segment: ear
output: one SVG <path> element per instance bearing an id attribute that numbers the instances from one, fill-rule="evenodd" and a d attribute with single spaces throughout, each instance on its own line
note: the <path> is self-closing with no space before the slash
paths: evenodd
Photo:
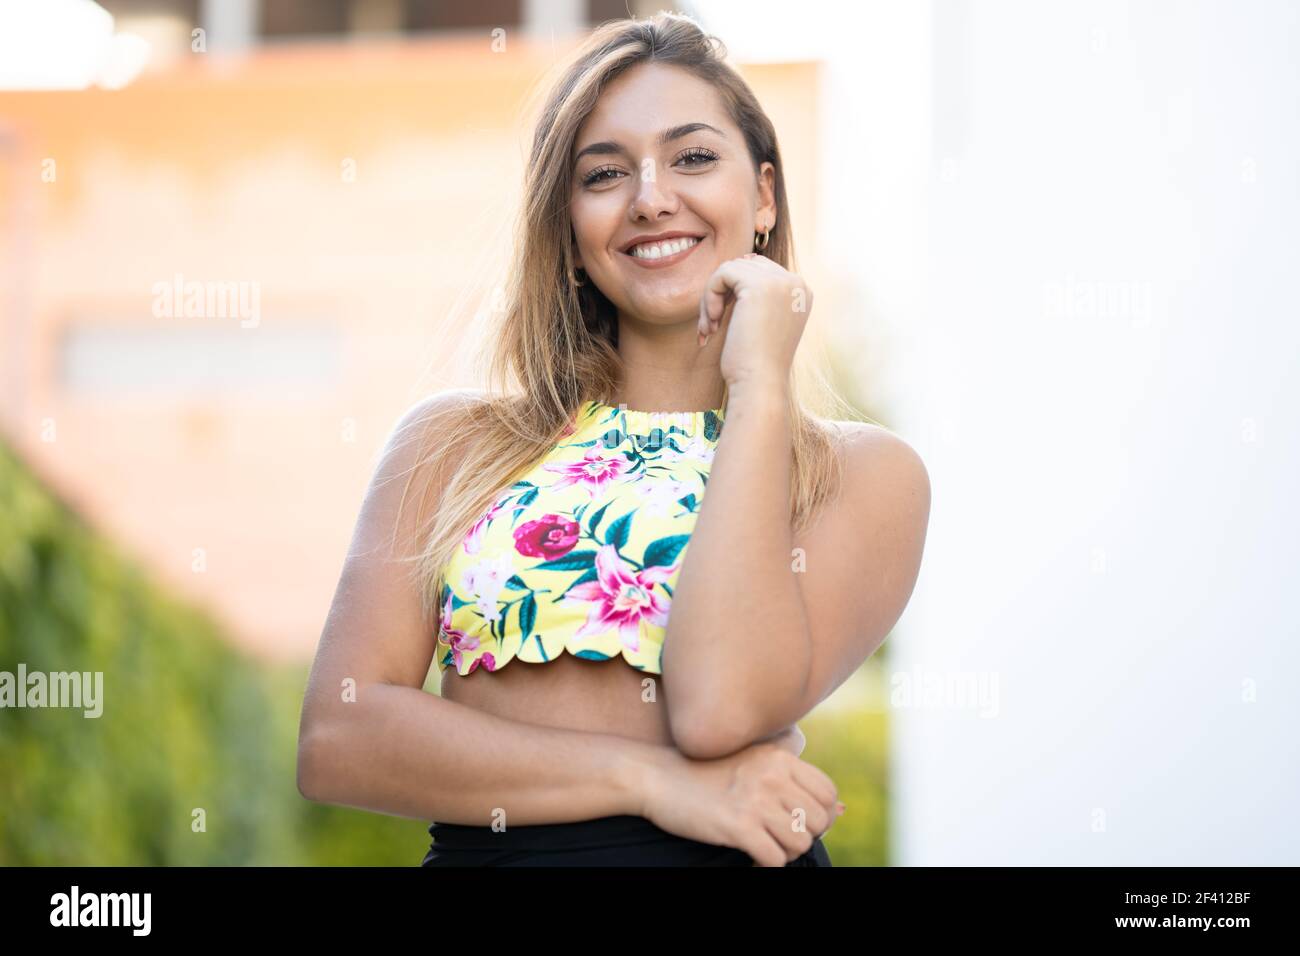
<path id="1" fill-rule="evenodd" d="M 777 206 L 775 196 L 775 168 L 771 162 L 764 162 L 760 167 L 758 173 L 758 205 L 756 211 L 756 220 L 768 221 L 768 232 L 775 228 L 777 216 Z"/>

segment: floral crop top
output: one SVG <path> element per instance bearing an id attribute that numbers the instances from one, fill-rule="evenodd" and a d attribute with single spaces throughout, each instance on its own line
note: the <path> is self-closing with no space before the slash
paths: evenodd
<path id="1" fill-rule="evenodd" d="M 620 655 L 636 669 L 661 675 L 663 642 L 674 587 L 700 508 L 723 421 L 723 410 L 684 412 L 641 412 L 588 400 L 578 410 L 568 432 L 523 478 L 504 490 L 471 528 L 445 569 L 436 657 L 440 673 L 451 667 L 462 676 L 480 667 L 494 672 L 515 658 L 532 663 L 549 662 L 566 651 L 582 659 L 605 660 Z"/>

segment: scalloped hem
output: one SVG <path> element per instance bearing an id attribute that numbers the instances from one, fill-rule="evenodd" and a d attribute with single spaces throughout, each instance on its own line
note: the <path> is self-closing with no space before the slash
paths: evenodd
<path id="1" fill-rule="evenodd" d="M 601 662 L 621 658 L 633 669 L 657 676 L 662 676 L 662 672 L 654 665 L 643 664 L 631 655 L 638 654 L 624 647 L 619 655 L 607 656 L 591 649 L 572 650 L 565 645 L 562 653 L 578 659 Z M 485 665 L 481 664 L 482 655 L 469 661 L 469 667 L 463 671 L 457 668 L 453 661 L 444 663 L 444 658 L 453 653 L 453 648 L 439 638 L 437 645 L 437 661 L 440 674 L 450 671 L 460 676 L 466 676 L 476 670 L 485 669 Z M 496 673 L 513 661 L 518 660 L 525 665 L 540 666 L 553 662 L 556 658 L 540 661 L 533 661 L 522 658 L 516 653 L 509 657 L 494 661 L 494 667 L 487 673 Z"/>

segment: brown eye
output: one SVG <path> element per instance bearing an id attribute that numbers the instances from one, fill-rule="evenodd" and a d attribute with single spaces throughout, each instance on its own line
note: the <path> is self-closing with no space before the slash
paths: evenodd
<path id="1" fill-rule="evenodd" d="M 599 182 L 610 181 L 604 174 L 609 173 L 617 173 L 621 172 L 617 168 L 607 166 L 598 168 L 590 172 L 583 178 L 582 182 L 583 186 L 589 186 Z"/>
<path id="2" fill-rule="evenodd" d="M 695 162 L 687 163 L 688 166 L 701 166 L 717 159 L 717 154 L 707 149 L 700 147 L 696 147 L 684 151 L 679 157 L 678 162 L 681 163 L 686 160 L 691 159 L 697 160 Z"/>

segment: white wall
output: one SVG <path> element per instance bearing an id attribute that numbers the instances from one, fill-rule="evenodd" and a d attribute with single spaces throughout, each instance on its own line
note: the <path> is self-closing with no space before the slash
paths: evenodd
<path id="1" fill-rule="evenodd" d="M 1300 631 L 1295 594 L 1300 570 L 1300 188 L 1300 7 L 1282 0 L 1239 2 L 934 1 L 800 6 L 801 42 L 815 33 L 828 60 L 821 248 L 857 276 L 867 340 L 889 349 L 889 422 L 923 454 L 934 486 L 930 535 L 918 590 L 890 642 L 895 672 L 893 805 L 896 861 L 905 865 L 1193 865 L 1300 864 Z M 745 47 L 739 18 L 715 24 L 731 46 Z M 937 680 L 936 696 L 901 696 Z"/>
<path id="2" fill-rule="evenodd" d="M 929 195 L 929 303 L 917 370 L 900 399 L 925 436 L 919 446 L 934 480 L 933 525 L 923 580 L 897 650 L 901 671 L 983 673 L 996 678 L 995 717 L 955 703 L 897 710 L 896 847 L 904 864 L 1300 864 L 1300 642 L 1295 585 L 1300 565 L 1300 301 L 1294 276 L 1300 261 L 1299 9 L 1286 2 L 1043 3 L 974 2 L 933 4 L 934 175 Z"/>

